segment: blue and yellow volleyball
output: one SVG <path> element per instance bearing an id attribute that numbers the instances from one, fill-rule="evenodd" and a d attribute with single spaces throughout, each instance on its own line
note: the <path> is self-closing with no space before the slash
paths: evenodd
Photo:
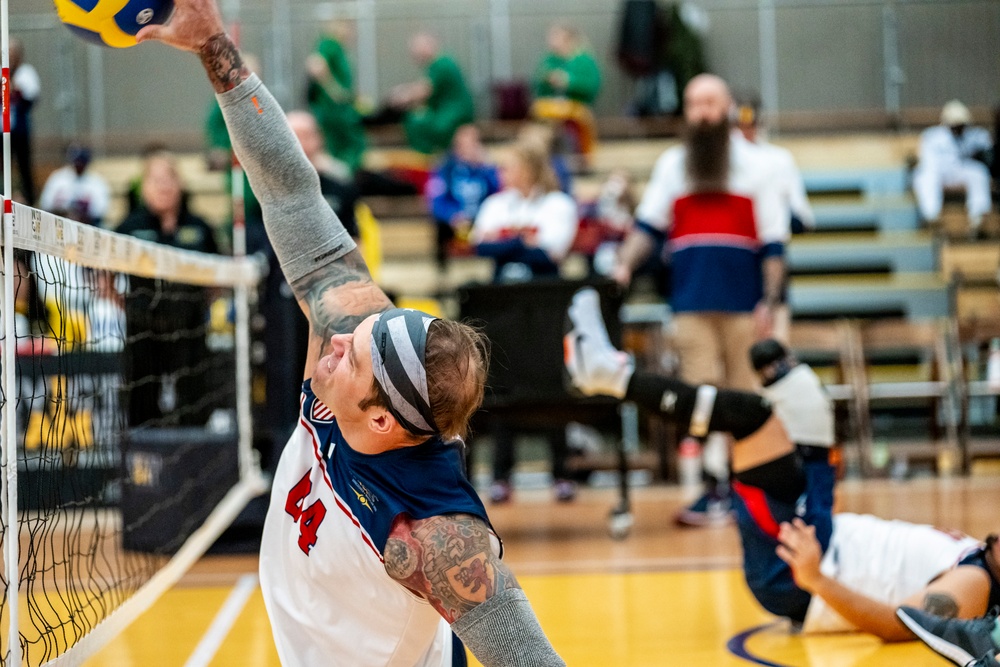
<path id="1" fill-rule="evenodd" d="M 135 35 L 142 27 L 151 24 L 162 24 L 168 20 L 173 9 L 173 0 L 53 0 L 60 19 L 72 32 L 86 40 L 100 45 L 118 48 L 125 48 L 136 45 Z"/>

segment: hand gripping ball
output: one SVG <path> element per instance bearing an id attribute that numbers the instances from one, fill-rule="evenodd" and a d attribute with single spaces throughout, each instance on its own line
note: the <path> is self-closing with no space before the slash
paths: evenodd
<path id="1" fill-rule="evenodd" d="M 135 35 L 144 25 L 165 23 L 169 18 L 173 9 L 173 0 L 53 0 L 60 19 L 69 29 L 77 35 L 93 43 L 116 48 L 130 47 L 136 44 Z"/>

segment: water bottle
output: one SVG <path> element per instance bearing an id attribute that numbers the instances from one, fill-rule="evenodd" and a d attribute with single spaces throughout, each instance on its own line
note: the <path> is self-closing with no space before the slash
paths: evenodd
<path id="1" fill-rule="evenodd" d="M 689 437 L 681 441 L 678 448 L 677 466 L 678 470 L 678 480 L 683 493 L 687 497 L 696 497 L 700 492 L 702 476 L 701 446 L 696 439 Z"/>

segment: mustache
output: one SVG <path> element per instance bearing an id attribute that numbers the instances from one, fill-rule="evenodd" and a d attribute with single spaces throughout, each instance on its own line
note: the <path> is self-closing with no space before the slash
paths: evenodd
<path id="1" fill-rule="evenodd" d="M 692 191 L 719 191 L 726 190 L 728 181 L 730 129 L 728 121 L 717 123 L 704 122 L 688 125 L 685 130 L 684 141 L 686 148 L 686 174 Z"/>

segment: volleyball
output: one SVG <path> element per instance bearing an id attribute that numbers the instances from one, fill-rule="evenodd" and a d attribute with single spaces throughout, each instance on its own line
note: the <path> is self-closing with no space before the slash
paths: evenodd
<path id="1" fill-rule="evenodd" d="M 75 34 L 95 44 L 118 48 L 125 48 L 136 45 L 135 35 L 143 26 L 151 24 L 162 24 L 168 20 L 173 9 L 173 0 L 53 0 L 60 20 Z"/>

